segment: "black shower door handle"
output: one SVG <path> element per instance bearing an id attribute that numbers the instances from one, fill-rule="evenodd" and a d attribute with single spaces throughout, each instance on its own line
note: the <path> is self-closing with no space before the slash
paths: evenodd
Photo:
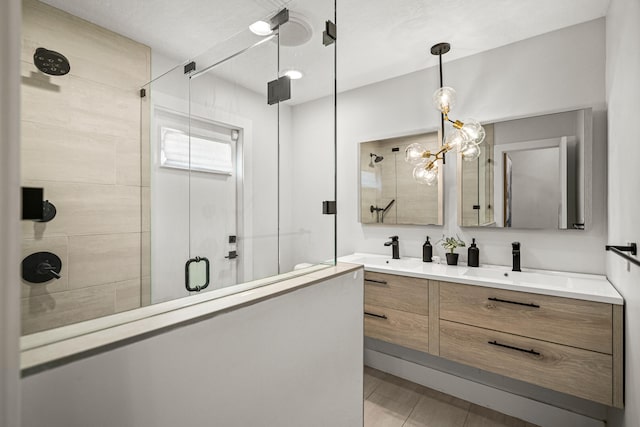
<path id="1" fill-rule="evenodd" d="M 198 292 L 208 287 L 210 280 L 210 265 L 209 260 L 205 257 L 197 257 L 190 259 L 186 262 L 185 269 L 185 287 L 187 291 L 192 292 Z M 198 263 L 202 261 L 206 262 L 205 263 L 206 279 L 205 283 L 201 286 L 197 286 L 193 287 L 190 286 L 190 281 L 189 268 L 191 263 Z"/>

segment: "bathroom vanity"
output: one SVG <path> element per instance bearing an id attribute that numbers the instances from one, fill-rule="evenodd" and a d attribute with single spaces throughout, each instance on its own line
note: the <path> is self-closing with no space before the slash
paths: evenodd
<path id="1" fill-rule="evenodd" d="M 623 407 L 623 299 L 604 276 L 540 271 L 511 272 L 507 267 L 488 266 L 473 268 L 426 263 L 414 258 L 394 260 L 382 255 L 356 254 L 341 258 L 341 261 L 364 264 L 365 270 L 365 335 L 467 365 L 610 406 Z"/>

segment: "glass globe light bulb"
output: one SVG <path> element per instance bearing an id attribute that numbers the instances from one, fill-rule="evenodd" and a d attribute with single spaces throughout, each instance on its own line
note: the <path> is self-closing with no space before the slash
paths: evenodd
<path id="1" fill-rule="evenodd" d="M 479 122 L 473 119 L 464 120 L 464 124 L 460 130 L 466 135 L 470 142 L 476 145 L 480 144 L 485 138 L 486 134 L 484 129 Z"/>
<path id="2" fill-rule="evenodd" d="M 467 143 L 468 143 L 468 139 L 466 134 L 457 129 L 448 134 L 445 139 L 445 144 L 448 144 L 452 149 L 456 149 L 460 151 L 462 146 Z"/>
<path id="3" fill-rule="evenodd" d="M 468 161 L 473 161 L 479 158 L 481 151 L 477 144 L 470 143 L 464 148 L 462 152 L 462 156 L 463 160 Z"/>
<path id="4" fill-rule="evenodd" d="M 426 150 L 424 146 L 418 143 L 412 143 L 406 148 L 405 153 L 405 161 L 409 163 L 414 164 L 424 163 L 427 160 L 423 156 L 423 152 Z"/>
<path id="5" fill-rule="evenodd" d="M 436 109 L 443 113 L 447 113 L 451 111 L 456 102 L 456 92 L 453 88 L 449 87 L 441 87 L 434 92 L 433 97 L 433 103 Z"/>
<path id="6" fill-rule="evenodd" d="M 437 182 L 438 176 L 438 170 L 435 164 L 429 169 L 423 165 L 419 165 L 414 168 L 413 172 L 413 176 L 417 183 L 422 184 L 428 185 L 432 185 Z"/>

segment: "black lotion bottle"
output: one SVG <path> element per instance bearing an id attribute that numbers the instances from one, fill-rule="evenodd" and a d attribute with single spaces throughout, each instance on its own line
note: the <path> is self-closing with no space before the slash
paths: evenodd
<path id="1" fill-rule="evenodd" d="M 432 262 L 433 249 L 431 244 L 429 240 L 429 236 L 426 236 L 426 241 L 423 245 L 423 262 Z"/>
<path id="2" fill-rule="evenodd" d="M 472 238 L 472 243 L 468 249 L 468 266 L 471 267 L 479 267 L 479 249 L 476 244 L 475 242 L 475 238 Z"/>

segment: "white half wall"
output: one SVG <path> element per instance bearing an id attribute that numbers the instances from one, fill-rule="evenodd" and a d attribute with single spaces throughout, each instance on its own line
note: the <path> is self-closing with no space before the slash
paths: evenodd
<path id="1" fill-rule="evenodd" d="M 22 379 L 23 427 L 59 426 L 70 427 L 103 426 L 133 427 L 218 426 L 232 427 L 259 426 L 290 427 L 309 426 L 361 426 L 363 422 L 363 302 L 362 270 L 359 269 L 316 284 L 102 353 L 26 377 Z"/>
<path id="2" fill-rule="evenodd" d="M 17 0 L 5 0 L 0 3 L 0 56 L 5 64 L 0 75 L 0 201 L 0 278 L 0 427 L 16 427 L 20 426 L 19 371 L 20 305 L 19 273 L 21 240 L 20 225 L 20 94 L 21 2 Z"/>
<path id="3" fill-rule="evenodd" d="M 606 118 L 605 95 L 605 22 L 602 18 L 450 62 L 444 57 L 444 82 L 457 90 L 459 101 L 454 113 L 456 118 L 474 117 L 484 123 L 588 107 L 594 108 L 593 177 L 593 220 L 587 231 L 521 230 L 462 228 L 457 227 L 456 165 L 455 156 L 447 156 L 444 180 L 444 227 L 363 225 L 359 222 L 358 155 L 360 142 L 368 141 L 438 129 L 440 117 L 431 102 L 432 93 L 438 85 L 438 69 L 435 67 L 338 94 L 338 257 L 357 251 L 386 254 L 389 250 L 382 245 L 392 235 L 400 235 L 400 256 L 420 257 L 422 245 L 427 234 L 436 242 L 443 234 L 458 235 L 466 241 L 477 238 L 481 263 L 507 265 L 511 263 L 511 241 L 522 242 L 522 266 L 527 267 L 604 274 L 605 270 L 606 204 Z M 297 145 L 295 165 L 301 168 L 313 167 L 311 159 L 323 165 L 324 157 L 313 150 L 330 135 L 330 130 L 320 125 L 332 105 L 327 98 L 294 106 L 294 139 Z M 294 200 L 298 201 L 296 209 L 304 210 L 327 190 L 325 184 L 297 174 L 294 186 Z M 318 222 L 308 226 L 314 234 L 322 235 L 324 225 Z M 314 249 L 312 245 L 298 246 L 295 253 L 300 255 Z M 434 254 L 443 256 L 445 250 L 434 244 Z M 466 251 L 461 251 L 461 259 L 466 261 Z"/>
<path id="4" fill-rule="evenodd" d="M 640 170 L 638 163 L 640 156 L 640 140 L 636 131 L 640 108 L 640 5 L 637 0 L 612 0 L 607 16 L 606 49 L 607 65 L 606 78 L 609 115 L 608 178 L 608 243 L 620 246 L 629 242 L 640 243 L 640 223 L 638 213 L 640 209 Z M 606 272 L 609 279 L 625 299 L 625 411 L 612 410 L 608 425 L 616 427 L 631 427 L 640 426 L 640 343 L 638 332 L 640 328 L 640 267 L 632 265 L 613 253 L 609 253 L 606 258 L 607 262 Z"/>

